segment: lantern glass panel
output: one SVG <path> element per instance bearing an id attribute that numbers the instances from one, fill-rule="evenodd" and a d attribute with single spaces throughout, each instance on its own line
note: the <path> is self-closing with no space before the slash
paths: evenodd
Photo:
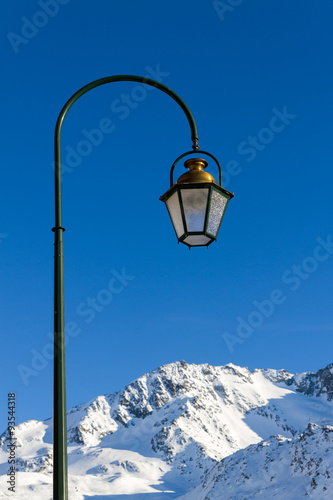
<path id="1" fill-rule="evenodd" d="M 193 189 L 181 189 L 181 194 L 185 216 L 187 228 L 187 232 L 196 232 L 203 231 L 204 227 L 206 212 L 209 189 L 207 188 L 197 188 Z"/>
<path id="2" fill-rule="evenodd" d="M 170 214 L 175 230 L 178 239 L 179 238 L 184 234 L 183 218 L 182 220 L 182 218 L 180 205 L 179 201 L 178 192 L 176 191 L 171 195 L 169 199 L 166 200 L 166 204 Z"/>
<path id="3" fill-rule="evenodd" d="M 207 232 L 213 236 L 216 236 L 227 204 L 227 198 L 220 193 L 214 189 L 211 196 L 211 200 Z"/>
<path id="4" fill-rule="evenodd" d="M 205 246 L 212 241 L 212 238 L 210 238 L 204 235 L 189 235 L 182 241 L 185 243 L 192 246 Z"/>

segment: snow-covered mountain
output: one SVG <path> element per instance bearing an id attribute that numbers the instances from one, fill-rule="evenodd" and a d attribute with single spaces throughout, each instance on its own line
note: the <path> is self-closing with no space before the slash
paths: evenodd
<path id="1" fill-rule="evenodd" d="M 98 397 L 86 404 L 79 405 L 68 411 L 68 451 L 70 500 L 95 500 L 133 498 L 137 500 L 182 499 L 200 500 L 264 498 L 291 499 L 311 498 L 318 499 L 331 498 L 333 487 L 333 364 L 318 372 L 293 375 L 283 370 L 258 369 L 253 371 L 230 364 L 219 367 L 208 365 L 189 365 L 183 361 L 163 366 L 141 377 L 117 393 Z M 15 499 L 28 499 L 50 500 L 52 496 L 52 418 L 43 422 L 34 420 L 20 424 L 16 429 L 18 478 Z M 0 437 L 0 498 L 6 498 L 8 463 L 8 432 Z"/>
<path id="2" fill-rule="evenodd" d="M 181 498 L 185 500 L 217 500 L 224 499 L 243 500 L 255 498 L 268 499 L 275 498 L 287 500 L 297 500 L 303 498 L 314 498 L 319 499 L 332 498 L 333 432 L 333 426 L 320 426 L 310 423 L 305 431 L 293 439 L 287 438 L 281 435 L 273 436 L 256 445 L 252 445 L 224 459 L 208 472 L 199 486 Z"/>

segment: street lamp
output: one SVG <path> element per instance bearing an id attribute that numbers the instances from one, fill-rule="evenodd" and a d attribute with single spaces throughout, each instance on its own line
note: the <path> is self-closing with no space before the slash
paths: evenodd
<path id="1" fill-rule="evenodd" d="M 63 254 L 63 236 L 61 194 L 61 132 L 64 119 L 71 106 L 83 95 L 94 88 L 108 83 L 124 81 L 137 82 L 155 87 L 170 96 L 183 110 L 188 120 L 191 129 L 192 151 L 182 154 L 174 163 L 171 169 L 170 180 L 170 188 L 161 198 L 166 204 L 179 241 L 189 246 L 207 246 L 216 239 L 221 222 L 228 202 L 233 195 L 221 187 L 221 168 L 217 160 L 210 153 L 202 152 L 214 159 L 219 168 L 219 185 L 215 179 L 203 170 L 207 165 L 207 161 L 200 158 L 193 158 L 186 161 L 185 165 L 189 170 L 173 185 L 173 171 L 177 162 L 186 155 L 192 154 L 198 150 L 198 137 L 196 125 L 190 110 L 178 95 L 170 89 L 157 81 L 139 76 L 129 75 L 117 75 L 99 79 L 87 84 L 75 93 L 66 103 L 60 113 L 55 127 L 55 225 L 53 229 L 55 237 L 54 251 L 54 392 L 53 443 L 53 500 L 68 500 L 67 451 L 66 392 L 65 367 L 64 289 Z"/>

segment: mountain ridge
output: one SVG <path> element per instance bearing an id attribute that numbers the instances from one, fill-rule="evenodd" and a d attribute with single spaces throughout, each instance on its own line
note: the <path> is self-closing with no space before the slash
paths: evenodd
<path id="1" fill-rule="evenodd" d="M 216 486 L 209 492 L 201 488 L 204 483 L 226 485 L 225 481 L 217 480 L 221 475 L 220 467 L 238 468 L 235 457 L 242 453 L 248 458 L 260 457 L 264 448 L 275 450 L 275 463 L 279 464 L 278 451 L 292 446 L 298 451 L 300 436 L 313 424 L 331 437 L 332 409 L 333 363 L 315 373 L 292 374 L 284 370 L 260 369 L 250 370 L 231 364 L 221 366 L 188 364 L 182 361 L 165 365 L 143 375 L 118 392 L 97 397 L 86 403 L 78 405 L 67 412 L 69 469 L 71 498 L 79 500 L 110 495 L 135 494 L 155 500 L 161 495 L 165 498 L 189 498 L 206 499 L 215 494 Z M 20 424 L 16 429 L 18 449 L 17 467 L 21 484 L 28 483 L 40 500 L 49 499 L 52 479 L 52 418 L 41 422 L 33 420 Z M 5 431 L 0 438 L 0 486 L 6 469 L 5 455 L 8 436 Z M 331 469 L 331 454 L 323 451 Z M 283 490 L 273 481 L 278 496 Z M 240 486 L 234 478 L 235 495 Z M 309 490 L 314 499 L 318 489 Z M 28 498 L 25 486 L 21 498 Z M 260 468 L 254 468 L 252 473 L 258 475 Z M 326 478 L 325 486 L 330 484 L 331 478 Z M 313 468 L 311 482 L 317 473 Z M 251 480 L 246 485 L 251 492 Z M 285 443 L 285 448 L 280 446 L 275 443 Z M 272 471 L 272 476 L 280 476 Z"/>

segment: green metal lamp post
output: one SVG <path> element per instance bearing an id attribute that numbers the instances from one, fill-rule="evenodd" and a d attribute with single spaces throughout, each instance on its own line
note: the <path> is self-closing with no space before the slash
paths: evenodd
<path id="1" fill-rule="evenodd" d="M 233 194 L 222 188 L 221 181 L 221 168 L 217 160 L 210 153 L 202 152 L 214 159 L 219 169 L 219 185 L 211 175 L 202 170 L 208 165 L 206 161 L 200 158 L 193 158 L 186 161 L 185 165 L 189 170 L 173 186 L 173 171 L 178 161 L 184 157 L 198 150 L 198 137 L 196 125 L 190 110 L 178 95 L 170 89 L 157 81 L 139 76 L 129 75 L 118 75 L 98 79 L 86 85 L 76 92 L 66 103 L 60 113 L 55 127 L 55 227 L 51 230 L 55 232 L 54 255 L 54 372 L 53 467 L 53 500 L 68 500 L 67 451 L 66 393 L 65 364 L 64 290 L 63 253 L 63 235 L 61 199 L 61 132 L 64 119 L 71 106 L 83 95 L 94 88 L 108 83 L 124 81 L 137 82 L 155 87 L 170 96 L 184 111 L 191 129 L 192 151 L 186 152 L 177 159 L 172 166 L 170 177 L 170 189 L 160 199 L 165 202 L 171 218 L 179 242 L 186 244 L 189 248 L 193 246 L 207 246 L 216 239 L 227 204 Z"/>

